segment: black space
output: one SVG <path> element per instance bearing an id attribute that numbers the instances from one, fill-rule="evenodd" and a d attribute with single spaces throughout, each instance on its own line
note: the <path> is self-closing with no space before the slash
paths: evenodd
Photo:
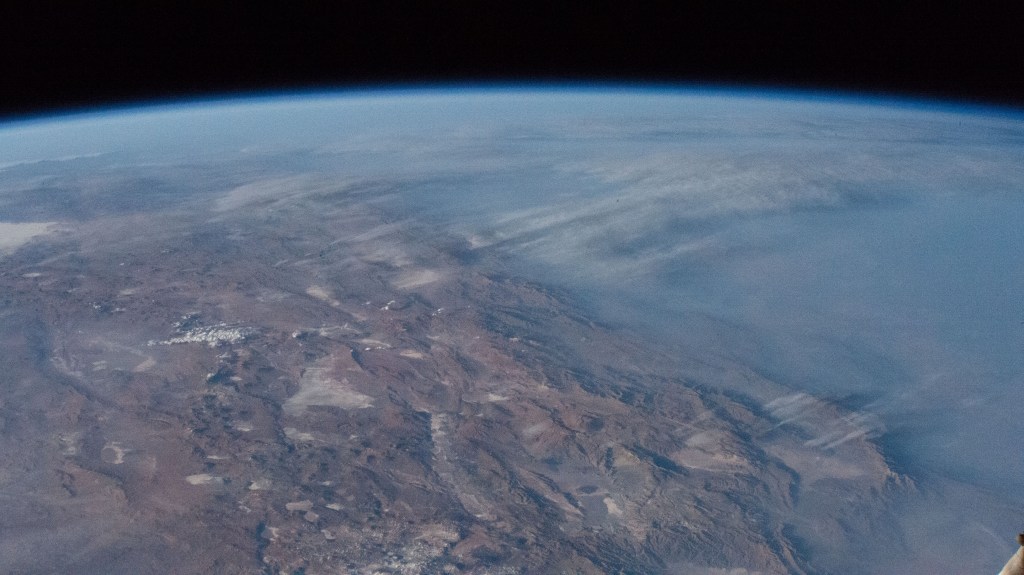
<path id="1" fill-rule="evenodd" d="M 863 91 L 1024 106 L 1024 23 L 1012 4 L 872 2 L 735 1 L 697 2 L 549 2 L 545 5 L 517 2 L 411 2 L 368 0 L 361 2 L 282 2 L 274 8 L 255 3 L 213 3 L 199 9 L 182 7 L 191 3 L 136 2 L 102 8 L 82 3 L 60 6 L 44 2 L 7 3 L 0 10 L 0 115 L 6 116 L 143 100 L 297 89 L 487 81 L 675 82 Z"/>

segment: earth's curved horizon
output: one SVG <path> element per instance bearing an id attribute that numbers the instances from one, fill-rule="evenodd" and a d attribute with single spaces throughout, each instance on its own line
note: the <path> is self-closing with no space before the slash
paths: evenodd
<path id="1" fill-rule="evenodd" d="M 951 104 L 792 92 L 549 86 L 324 93 L 176 103 L 0 124 L 0 457 L 0 571 L 16 573 L 167 570 L 232 573 L 873 573 L 996 572 L 1016 547 L 1013 537 L 1024 525 L 1024 462 L 1018 446 L 1024 371 L 1024 113 Z"/>

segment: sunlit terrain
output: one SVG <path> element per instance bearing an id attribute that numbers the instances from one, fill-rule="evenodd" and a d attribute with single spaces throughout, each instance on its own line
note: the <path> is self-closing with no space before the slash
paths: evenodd
<path id="1" fill-rule="evenodd" d="M 1024 460 L 1020 456 L 1024 370 L 1024 115 L 998 110 L 793 94 L 565 88 L 407 91 L 295 96 L 107 111 L 11 124 L 0 130 L 0 363 L 4 373 L 0 395 L 0 571 L 136 572 L 176 563 L 185 572 L 426 573 L 875 573 L 995 572 L 1018 547 L 1012 537 L 1024 527 Z"/>

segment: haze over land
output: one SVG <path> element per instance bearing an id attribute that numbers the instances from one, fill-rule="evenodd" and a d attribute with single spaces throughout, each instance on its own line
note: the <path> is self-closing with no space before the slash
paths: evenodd
<path id="1" fill-rule="evenodd" d="M 1012 552 L 1024 509 L 1017 409 L 1024 389 L 1024 122 L 1021 117 L 835 100 L 655 92 L 491 91 L 285 99 L 114 113 L 8 127 L 0 136 L 0 278 L 3 284 L 6 386 L 0 398 L 0 452 L 10 462 L 0 484 L 12 503 L 0 526 L 0 566 L 18 571 L 70 565 L 94 573 L 160 564 L 181 553 L 194 569 L 418 572 L 548 572 L 933 573 L 939 566 L 993 573 Z"/>

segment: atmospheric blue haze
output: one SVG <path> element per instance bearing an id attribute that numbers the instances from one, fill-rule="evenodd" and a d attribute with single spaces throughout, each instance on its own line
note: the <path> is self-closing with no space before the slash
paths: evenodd
<path id="1" fill-rule="evenodd" d="M 950 558 L 970 551 L 981 537 L 997 563 L 1012 550 L 1010 535 L 1024 526 L 1024 458 L 1019 444 L 1024 428 L 1024 230 L 1024 117 L 1017 112 L 819 96 L 680 90 L 487 90 L 305 95 L 301 96 L 120 110 L 9 125 L 0 136 L 0 170 L 15 170 L 26 161 L 85 161 L 91 154 L 127 164 L 240 155 L 267 168 L 345 180 L 376 195 L 381 206 L 511 257 L 523 275 L 569 288 L 606 320 L 686 350 L 689 356 L 729 358 L 795 390 L 838 402 L 863 418 L 862 432 L 877 440 L 893 465 L 939 495 L 907 506 L 908 542 L 923 542 L 938 536 Z"/>

